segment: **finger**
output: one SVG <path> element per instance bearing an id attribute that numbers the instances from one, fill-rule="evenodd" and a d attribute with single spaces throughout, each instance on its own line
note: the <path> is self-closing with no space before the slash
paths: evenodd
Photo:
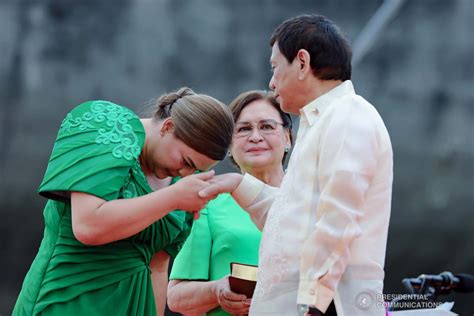
<path id="1" fill-rule="evenodd" d="M 200 191 L 199 191 L 198 195 L 202 198 L 207 198 L 218 195 L 219 194 L 223 192 L 224 192 L 223 188 L 219 183 L 215 183 L 206 187 Z"/>
<path id="2" fill-rule="evenodd" d="M 225 180 L 225 174 L 221 174 L 223 175 L 213 175 L 215 176 L 205 181 L 212 184 L 215 183 L 222 181 L 223 181 L 224 178 Z"/>
<path id="3" fill-rule="evenodd" d="M 209 182 L 200 180 L 199 181 L 200 188 L 199 189 L 201 190 L 211 185 Z"/>
<path id="4" fill-rule="evenodd" d="M 242 301 L 231 301 L 223 299 L 219 302 L 221 302 L 221 306 L 227 310 L 238 311 L 244 311 L 247 309 L 249 309 L 249 305 L 244 304 Z"/>
<path id="5" fill-rule="evenodd" d="M 209 170 L 211 171 L 203 172 L 198 174 L 192 175 L 196 178 L 205 181 L 210 179 L 214 176 L 215 172 L 214 170 Z"/>
<path id="6" fill-rule="evenodd" d="M 206 183 L 211 184 L 213 184 L 219 182 L 219 181 L 220 180 L 215 177 L 211 178 L 206 180 Z"/>
<path id="7" fill-rule="evenodd" d="M 227 290 L 223 292 L 222 295 L 226 300 L 230 301 L 241 302 L 247 299 L 247 298 L 245 295 L 236 293 L 229 290 Z"/>

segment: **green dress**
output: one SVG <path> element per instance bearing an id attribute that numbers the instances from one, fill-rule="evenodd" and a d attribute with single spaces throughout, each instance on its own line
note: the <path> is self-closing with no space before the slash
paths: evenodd
<path id="1" fill-rule="evenodd" d="M 184 280 L 214 281 L 230 274 L 230 262 L 258 265 L 258 251 L 261 237 L 261 233 L 251 220 L 248 213 L 244 211 L 228 193 L 224 193 L 208 203 L 205 209 L 200 212 L 200 218 L 194 222 L 191 232 L 182 249 L 175 259 L 169 279 Z M 212 316 L 229 315 L 219 307 L 207 313 Z"/>
<path id="2" fill-rule="evenodd" d="M 12 314 L 15 315 L 157 315 L 150 275 L 150 261 L 155 253 L 164 250 L 171 256 L 175 256 L 190 230 L 190 215 L 181 211 L 174 211 L 132 237 L 99 246 L 84 245 L 76 239 L 72 231 L 71 218 L 70 191 L 83 192 L 97 196 L 107 201 L 142 196 L 152 191 L 141 169 L 138 159 L 144 143 L 145 131 L 138 117 L 127 108 L 105 101 L 91 101 L 79 105 L 68 114 L 61 125 L 39 193 L 49 199 L 44 210 L 45 231 L 38 253 L 27 274 Z"/>

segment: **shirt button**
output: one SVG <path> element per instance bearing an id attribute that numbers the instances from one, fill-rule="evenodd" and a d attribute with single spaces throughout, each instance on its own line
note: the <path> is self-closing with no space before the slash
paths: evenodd
<path id="1" fill-rule="evenodd" d="M 315 292 L 312 288 L 309 292 L 310 295 L 315 295 Z"/>

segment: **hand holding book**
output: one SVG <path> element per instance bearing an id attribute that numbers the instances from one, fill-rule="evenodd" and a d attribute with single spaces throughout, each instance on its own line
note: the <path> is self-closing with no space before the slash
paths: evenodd
<path id="1" fill-rule="evenodd" d="M 235 293 L 244 294 L 248 298 L 252 298 L 255 289 L 257 278 L 257 273 L 258 267 L 254 265 L 248 265 L 239 263 L 231 262 L 231 274 L 229 278 L 230 289 Z"/>
<path id="2" fill-rule="evenodd" d="M 236 293 L 232 291 L 229 284 L 229 280 L 230 276 L 227 276 L 219 280 L 215 281 L 215 293 L 217 300 L 217 302 L 222 309 L 232 315 L 247 315 L 249 311 L 250 301 L 245 295 Z"/>

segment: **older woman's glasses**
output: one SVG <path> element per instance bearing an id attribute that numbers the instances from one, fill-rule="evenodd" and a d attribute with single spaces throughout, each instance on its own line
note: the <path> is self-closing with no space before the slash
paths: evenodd
<path id="1" fill-rule="evenodd" d="M 253 131 L 253 127 L 256 126 L 258 131 L 261 135 L 268 135 L 273 134 L 276 132 L 278 125 L 284 126 L 284 124 L 276 121 L 272 119 L 265 119 L 267 120 L 262 120 L 256 123 L 242 122 L 236 123 L 234 132 L 234 136 L 238 138 L 242 137 L 246 137 L 250 135 Z"/>

